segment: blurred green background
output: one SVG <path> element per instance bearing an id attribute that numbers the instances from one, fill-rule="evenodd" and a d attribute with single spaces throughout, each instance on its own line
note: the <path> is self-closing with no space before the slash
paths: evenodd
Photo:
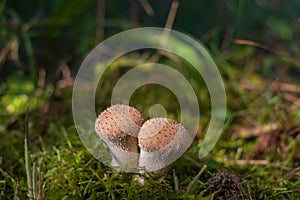
<path id="1" fill-rule="evenodd" d="M 0 10 L 1 18 L 0 46 L 1 44 L 0 69 L 0 94 L 2 95 L 0 107 L 3 111 L 1 115 L 24 113 L 24 109 L 29 101 L 27 94 L 31 94 L 38 88 L 47 86 L 60 87 L 70 86 L 85 55 L 100 42 L 109 37 L 124 30 L 136 27 L 153 26 L 164 27 L 169 14 L 172 1 L 143 0 L 117 1 L 93 0 L 83 1 L 51 0 L 26 2 L 11 0 L 7 1 L 2 0 Z M 277 61 L 274 54 L 264 50 L 251 48 L 235 44 L 234 40 L 239 38 L 264 44 L 271 49 L 277 49 L 281 53 L 290 57 L 298 58 L 300 53 L 299 37 L 300 27 L 299 16 L 300 4 L 297 0 L 280 1 L 258 0 L 254 1 L 248 0 L 240 1 L 236 0 L 224 1 L 191 1 L 179 1 L 179 8 L 175 12 L 176 17 L 171 28 L 193 36 L 201 41 L 210 51 L 221 71 L 225 72 L 224 77 L 233 76 L 233 68 L 238 66 L 241 70 L 252 62 L 260 67 L 255 68 L 267 76 L 274 75 L 274 65 Z M 38 105 L 44 94 L 40 94 L 39 98 L 35 100 Z M 12 97 L 12 93 L 21 95 L 17 98 Z M 299 73 L 298 66 L 294 72 Z"/>
<path id="2" fill-rule="evenodd" d="M 138 184 L 122 185 L 122 181 L 128 181 L 128 177 L 112 177 L 109 183 L 97 182 L 105 176 L 107 169 L 95 161 L 91 164 L 92 159 L 79 140 L 73 122 L 71 108 L 72 87 L 77 71 L 86 55 L 99 43 L 109 37 L 122 31 L 137 27 L 165 27 L 168 19 L 173 13 L 175 18 L 167 27 L 190 35 L 204 44 L 210 52 L 222 75 L 226 86 L 228 105 L 228 115 L 224 131 L 225 137 L 208 160 L 208 164 L 227 154 L 232 159 L 264 159 L 294 169 L 299 167 L 300 159 L 299 140 L 297 128 L 299 128 L 300 85 L 300 0 L 187 0 L 183 1 L 159 0 L 46 0 L 40 1 L 0 0 L 0 167 L 0 199 L 16 197 L 15 191 L 19 191 L 18 197 L 27 197 L 24 161 L 24 116 L 28 108 L 30 115 L 29 125 L 31 157 L 36 166 L 37 173 L 45 176 L 42 183 L 43 194 L 53 199 L 70 198 L 74 199 L 87 198 L 100 198 L 117 199 L 139 191 L 136 187 L 141 189 Z M 253 177 L 253 174 L 261 174 L 250 182 L 249 190 L 254 200 L 259 197 L 272 199 L 272 195 L 279 194 L 278 198 L 294 198 L 300 187 L 299 172 L 295 181 L 281 175 L 279 179 L 287 182 L 280 183 L 276 181 L 264 182 L 265 177 L 276 176 L 277 168 L 265 173 L 256 173 L 262 168 L 239 171 L 246 177 Z M 168 117 L 179 119 L 178 105 L 173 94 L 162 87 L 148 85 L 135 93 L 131 102 L 145 113 L 152 104 L 159 103 L 168 107 Z M 137 55 L 133 54 L 117 61 L 100 83 L 97 95 L 97 111 L 99 112 L 110 104 L 110 95 L 115 83 L 126 71 L 137 63 Z M 206 89 L 201 77 L 191 72 L 184 65 L 178 68 L 189 80 L 197 92 L 198 97 L 201 102 L 201 119 L 198 140 L 209 121 L 209 103 Z M 262 128 L 271 123 L 275 123 L 278 128 L 278 142 L 270 153 L 262 154 L 256 153 L 265 148 L 261 140 L 267 140 L 265 135 L 248 140 L 248 129 Z M 214 170 L 208 172 L 190 196 L 179 190 L 173 192 L 170 185 L 159 187 L 158 192 L 162 196 L 174 192 L 175 196 L 182 198 L 197 198 L 201 195 L 216 194 L 209 191 L 199 192 L 208 178 L 215 175 Z M 186 174 L 181 172 L 182 188 L 186 187 L 198 170 L 191 167 Z M 159 62 L 176 66 L 177 61 L 160 54 Z M 237 128 L 239 133 L 246 132 L 246 137 L 231 137 Z M 196 142 L 189 156 L 195 156 L 199 146 Z M 98 181 L 94 179 L 90 173 L 102 174 Z M 184 169 L 182 161 L 178 162 L 176 170 Z M 156 190 L 151 187 L 158 182 L 149 182 L 150 193 Z M 96 187 L 87 186 L 91 180 L 96 182 Z M 85 163 L 90 171 L 86 172 L 80 163 Z M 162 100 L 155 97 L 162 93 L 166 94 Z M 68 165 L 62 162 L 60 156 L 69 161 Z M 81 152 L 75 159 L 71 159 L 75 152 Z M 179 9 L 169 9 L 177 3 Z M 291 146 L 287 145 L 292 141 L 297 141 Z M 226 166 L 235 170 L 235 165 Z M 121 184 L 114 187 L 115 181 Z M 274 192 L 271 188 L 280 188 Z M 61 173 L 66 175 L 59 179 Z M 286 136 L 280 133 L 291 133 Z M 284 153 L 280 150 L 288 148 Z M 156 53 L 150 51 L 151 56 Z"/>

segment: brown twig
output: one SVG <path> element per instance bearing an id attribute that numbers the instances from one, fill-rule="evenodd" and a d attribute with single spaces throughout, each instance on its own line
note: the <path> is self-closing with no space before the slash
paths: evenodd
<path id="1" fill-rule="evenodd" d="M 44 178 L 43 180 L 43 174 L 41 171 L 39 174 L 39 182 L 38 187 L 37 200 L 42 200 L 42 196 L 43 182 Z"/>
<path id="2" fill-rule="evenodd" d="M 19 116 L 11 116 L 4 124 L 3 126 L 4 130 L 6 129 L 17 121 L 18 117 Z"/>
<path id="3" fill-rule="evenodd" d="M 292 94 L 288 93 L 283 93 L 282 95 L 284 99 L 290 102 L 296 106 L 300 106 L 300 99 L 296 96 Z"/>
<path id="4" fill-rule="evenodd" d="M 289 152 L 294 145 L 295 145 L 298 140 L 300 140 L 300 127 L 299 127 L 294 130 L 292 131 L 298 132 L 298 134 L 295 139 L 290 142 L 288 146 L 284 149 L 285 152 Z"/>
<path id="5" fill-rule="evenodd" d="M 139 0 L 139 1 L 147 14 L 150 16 L 153 16 L 154 15 L 154 11 L 152 7 L 147 0 Z"/>
<path id="6" fill-rule="evenodd" d="M 131 22 L 133 27 L 138 27 L 139 25 L 139 15 L 138 0 L 130 0 L 130 5 L 131 3 L 130 10 L 130 16 Z"/>
<path id="7" fill-rule="evenodd" d="M 287 83 L 280 83 L 278 87 L 278 88 L 280 91 L 291 92 L 296 93 L 300 93 L 300 86 L 298 85 Z"/>
<path id="8" fill-rule="evenodd" d="M 230 22 L 227 26 L 224 36 L 224 38 L 221 45 L 220 49 L 223 50 L 229 45 L 232 38 L 234 34 L 234 25 L 231 23 Z"/>
<path id="9" fill-rule="evenodd" d="M 292 176 L 298 172 L 299 170 L 300 172 L 300 167 L 298 167 L 294 169 L 287 173 L 285 176 Z"/>
<path id="10" fill-rule="evenodd" d="M 162 45 L 167 41 L 166 38 L 168 38 L 170 33 L 171 28 L 172 29 L 176 14 L 179 6 L 179 2 L 178 0 L 174 0 L 171 5 L 167 19 L 165 24 L 165 28 L 162 39 L 163 38 L 165 40 L 161 41 Z M 149 60 L 154 63 L 155 61 L 156 63 L 159 59 L 161 54 L 161 52 L 159 49 L 157 54 L 156 52 Z"/>
<path id="11" fill-rule="evenodd" d="M 241 165 L 239 166 L 253 165 L 268 166 L 281 169 L 286 171 L 290 171 L 291 169 L 287 167 L 280 165 L 275 164 L 270 162 L 266 160 L 231 160 L 227 158 L 216 158 L 216 161 L 230 164 Z"/>
<path id="12" fill-rule="evenodd" d="M 172 28 L 175 18 L 179 5 L 179 1 L 178 0 L 174 0 L 171 5 L 171 6 L 168 16 L 165 26 L 165 28 L 169 29 L 173 29 Z"/>
<path id="13" fill-rule="evenodd" d="M 19 195 L 18 197 L 19 187 L 19 182 L 17 181 L 14 193 L 14 197 L 13 200 L 20 200 Z"/>
<path id="14" fill-rule="evenodd" d="M 187 160 L 191 162 L 200 169 L 204 166 L 200 164 L 195 160 L 189 156 L 185 154 L 182 156 Z"/>
<path id="15" fill-rule="evenodd" d="M 46 70 L 44 68 L 40 68 L 42 69 L 39 69 L 38 74 L 38 82 L 37 84 L 39 88 L 44 88 L 44 87 L 46 83 Z"/>
<path id="16" fill-rule="evenodd" d="M 96 24 L 97 22 L 96 35 L 96 45 L 104 39 L 104 30 L 105 14 L 105 0 L 98 0 L 97 7 L 96 16 L 97 14 L 97 19 Z"/>
<path id="17" fill-rule="evenodd" d="M 179 1 L 177 0 L 173 0 L 173 2 L 172 2 L 170 10 L 165 24 L 164 37 L 162 38 L 169 37 L 170 31 L 172 29 L 176 15 L 179 5 Z"/>
<path id="18" fill-rule="evenodd" d="M 63 78 L 63 79 L 59 81 L 58 80 L 57 87 L 61 89 L 64 88 L 69 87 L 67 86 L 72 86 L 74 82 L 74 79 L 72 77 L 70 68 L 66 62 L 64 60 L 59 66 L 59 70 L 61 71 Z"/>
<path id="19" fill-rule="evenodd" d="M 240 39 L 235 39 L 233 42 L 233 43 L 241 45 L 247 45 L 263 49 L 273 53 L 279 56 L 283 57 L 289 61 L 297 65 L 300 65 L 300 60 L 296 58 L 294 58 L 282 51 L 274 48 L 272 48 L 263 44 L 256 42 L 248 40 Z"/>
<path id="20" fill-rule="evenodd" d="M 0 68 L 1 66 L 5 61 L 9 52 L 10 52 L 11 48 L 11 42 L 8 42 L 2 49 L 0 53 Z"/>

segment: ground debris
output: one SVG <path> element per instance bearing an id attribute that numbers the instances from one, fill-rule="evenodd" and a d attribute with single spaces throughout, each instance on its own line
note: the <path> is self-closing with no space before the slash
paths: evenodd
<path id="1" fill-rule="evenodd" d="M 209 179 L 207 183 L 211 186 L 210 193 L 212 193 L 216 191 L 218 191 L 218 192 L 215 196 L 214 194 L 214 199 L 218 199 L 220 197 L 226 199 L 232 200 L 247 199 L 251 199 L 250 195 L 245 192 L 243 186 L 242 177 L 239 175 L 234 173 L 224 172 L 218 172 L 215 176 Z"/>

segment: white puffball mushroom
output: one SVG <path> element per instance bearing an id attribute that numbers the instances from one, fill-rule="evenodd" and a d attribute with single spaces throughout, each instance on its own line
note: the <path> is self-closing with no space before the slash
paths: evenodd
<path id="1" fill-rule="evenodd" d="M 95 122 L 95 129 L 98 136 L 104 140 L 108 147 L 112 156 L 111 166 L 115 167 L 119 167 L 128 169 L 129 168 L 138 166 L 138 145 L 137 136 L 141 126 L 144 121 L 140 112 L 136 109 L 130 106 L 126 105 L 117 104 L 113 105 L 102 112 L 99 115 Z"/>
<path id="2" fill-rule="evenodd" d="M 139 166 L 143 168 L 147 171 L 151 172 L 155 171 L 161 174 L 165 173 L 166 169 L 187 150 L 191 140 L 191 136 L 181 124 L 174 120 L 166 118 L 153 118 L 145 122 L 141 128 L 138 135 L 138 144 L 140 148 Z"/>

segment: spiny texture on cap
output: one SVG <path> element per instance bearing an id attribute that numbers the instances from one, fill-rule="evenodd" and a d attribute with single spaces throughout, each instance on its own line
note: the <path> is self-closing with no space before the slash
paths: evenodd
<path id="1" fill-rule="evenodd" d="M 105 110 L 100 114 L 96 120 L 95 125 L 95 129 L 97 133 L 100 137 L 113 143 L 116 145 L 121 147 L 126 150 L 125 146 L 129 143 L 135 143 L 137 135 L 143 122 L 142 116 L 140 112 L 134 108 L 126 105 L 117 104 L 110 107 Z"/>
<path id="2" fill-rule="evenodd" d="M 164 172 L 167 166 L 169 166 L 185 152 L 189 146 L 193 138 L 191 136 L 182 125 L 174 120 L 165 118 L 156 118 L 146 121 L 142 126 L 138 136 L 139 138 L 139 142 L 138 144 L 140 148 L 139 166 L 144 167 L 147 171 L 151 172 L 156 171 L 154 172 L 161 173 L 157 170 L 163 170 L 160 172 Z"/>
<path id="3" fill-rule="evenodd" d="M 139 138 L 139 147 L 144 151 L 148 152 L 152 152 L 160 149 L 168 145 L 174 138 L 178 131 L 182 131 L 183 127 L 183 126 L 174 120 L 165 118 L 154 118 L 145 122 L 141 128 L 138 136 Z"/>

